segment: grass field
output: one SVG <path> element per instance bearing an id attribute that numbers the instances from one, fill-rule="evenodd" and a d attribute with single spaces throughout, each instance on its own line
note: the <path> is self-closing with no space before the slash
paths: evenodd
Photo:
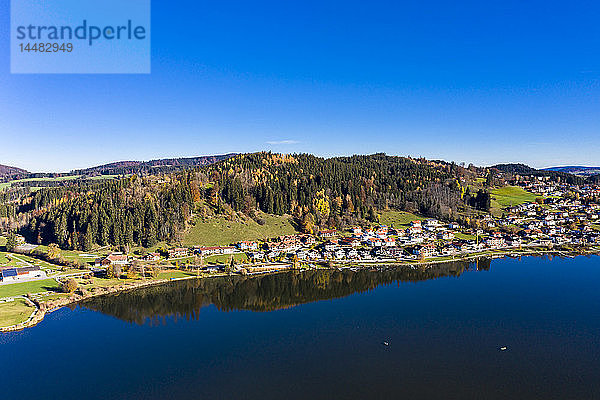
<path id="1" fill-rule="evenodd" d="M 82 265 L 86 265 L 93 264 L 96 258 L 108 255 L 110 251 L 106 250 L 101 252 L 93 252 L 95 251 L 85 252 L 75 251 L 61 250 L 61 255 L 67 260 L 72 260 L 80 262 Z"/>
<path id="2" fill-rule="evenodd" d="M 7 267 L 7 266 L 14 267 L 19 267 L 28 266 L 28 264 L 34 264 L 38 265 L 42 264 L 36 260 L 24 255 L 2 252 L 0 252 L 0 266 Z"/>
<path id="3" fill-rule="evenodd" d="M 21 295 L 25 295 L 28 293 L 36 293 L 50 291 L 55 291 L 60 290 L 60 285 L 53 279 L 47 279 L 43 280 L 29 282 L 9 284 L 4 285 L 0 285 L 0 298 Z"/>
<path id="4" fill-rule="evenodd" d="M 72 260 L 80 262 L 83 265 L 88 265 L 94 262 L 96 258 L 106 256 L 111 252 L 111 248 L 104 248 L 101 250 L 93 250 L 86 252 L 82 251 L 66 250 L 61 249 L 59 254 L 67 260 Z M 37 247 L 37 250 L 48 252 L 48 246 L 41 245 Z"/>
<path id="5" fill-rule="evenodd" d="M 476 236 L 474 235 L 466 234 L 459 232 L 455 232 L 455 236 L 457 239 L 470 240 L 475 240 L 476 238 Z"/>
<path id="6" fill-rule="evenodd" d="M 111 179 L 116 179 L 121 177 L 123 175 L 100 175 L 96 176 L 93 176 L 86 179 L 92 180 L 96 180 Z M 127 175 L 125 176 L 129 176 L 131 175 Z"/>
<path id="7" fill-rule="evenodd" d="M 0 190 L 9 187 L 14 183 L 37 182 L 41 182 L 62 181 L 71 180 L 79 178 L 79 175 L 74 175 L 72 176 L 66 176 L 53 178 L 51 177 L 29 178 L 22 179 L 16 180 L 9 182 L 4 183 L 0 183 Z"/>
<path id="8" fill-rule="evenodd" d="M 384 225 L 398 227 L 404 227 L 408 225 L 415 220 L 424 220 L 426 217 L 419 216 L 411 213 L 400 211 L 382 211 L 380 221 Z"/>
<path id="9" fill-rule="evenodd" d="M 23 182 L 44 181 L 63 181 L 76 179 L 80 177 L 80 175 L 68 175 L 70 176 L 54 177 L 47 177 L 33 178 L 29 178 L 12 181 L 13 182 Z"/>
<path id="10" fill-rule="evenodd" d="M 210 264 L 224 264 L 229 263 L 232 255 L 228 255 L 227 254 L 223 255 L 214 255 L 207 257 L 204 259 L 205 263 Z M 233 255 L 234 257 L 235 262 L 244 262 L 248 261 L 248 256 L 244 253 L 238 253 Z"/>
<path id="11" fill-rule="evenodd" d="M 126 278 L 124 274 L 121 279 L 111 278 L 101 278 L 95 277 L 91 279 L 83 278 L 75 278 L 78 284 L 78 287 L 84 289 L 89 290 L 97 288 L 105 288 L 131 284 L 132 283 L 139 282 L 143 279 L 139 275 L 132 279 Z M 194 271 L 170 270 L 171 271 L 162 272 L 155 278 L 146 277 L 146 281 L 150 281 L 154 280 L 163 279 L 179 278 L 193 276 L 198 274 Z"/>
<path id="12" fill-rule="evenodd" d="M 528 202 L 533 202 L 538 196 L 532 193 L 526 191 L 520 187 L 510 186 L 506 186 L 492 191 L 492 196 L 496 203 L 499 208 L 504 208 L 519 205 Z M 491 205 L 494 207 L 494 204 Z"/>
<path id="13" fill-rule="evenodd" d="M 199 220 L 184 234 L 183 244 L 187 246 L 196 245 L 228 245 L 243 240 L 261 240 L 281 235 L 297 233 L 289 216 L 280 216 L 261 214 L 261 218 L 266 222 L 262 225 L 251 219 L 234 221 L 230 221 L 223 217 L 216 217 L 203 222 Z"/>
<path id="14" fill-rule="evenodd" d="M 74 278 L 78 283 L 78 287 L 87 289 L 103 287 L 103 288 L 115 286 L 125 283 L 128 279 L 120 279 L 112 278 L 110 279 L 93 277 L 90 284 L 85 282 L 90 282 L 90 280 L 79 278 Z"/>
<path id="15" fill-rule="evenodd" d="M 175 270 L 177 271 L 169 271 L 161 273 L 158 276 L 159 279 L 164 279 L 181 278 L 185 277 L 196 276 L 196 272 L 190 271 L 181 271 Z"/>
<path id="16" fill-rule="evenodd" d="M 34 308 L 28 305 L 24 299 L 18 299 L 14 301 L 7 303 L 0 303 L 0 327 L 5 327 L 10 326 L 26 321 L 34 310 Z"/>

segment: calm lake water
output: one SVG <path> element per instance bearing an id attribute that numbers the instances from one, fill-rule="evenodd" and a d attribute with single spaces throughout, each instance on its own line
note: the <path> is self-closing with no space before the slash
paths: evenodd
<path id="1" fill-rule="evenodd" d="M 73 309 L 64 308 L 48 316 L 39 326 L 22 332 L 0 335 L 0 398 L 8 399 L 456 399 L 600 399 L 600 257 L 565 259 L 529 258 L 439 265 L 426 270 L 399 269 L 380 271 L 316 271 L 249 278 L 225 278 L 182 282 L 92 300 Z"/>

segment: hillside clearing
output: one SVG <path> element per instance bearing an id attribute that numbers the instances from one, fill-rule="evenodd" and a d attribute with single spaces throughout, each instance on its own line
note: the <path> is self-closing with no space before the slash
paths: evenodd
<path id="1" fill-rule="evenodd" d="M 382 211 L 380 219 L 381 224 L 389 226 L 400 227 L 405 227 L 409 225 L 412 221 L 419 220 L 423 220 L 426 218 L 412 213 L 401 211 Z"/>
<path id="2" fill-rule="evenodd" d="M 525 191 L 523 188 L 514 186 L 508 186 L 492 190 L 492 198 L 496 201 L 498 206 L 502 208 L 514 206 L 522 204 L 528 202 L 534 202 L 539 196 L 535 194 Z"/>
<path id="3" fill-rule="evenodd" d="M 196 219 L 195 224 L 188 229 L 184 235 L 183 244 L 187 246 L 199 245 L 206 246 L 222 246 L 232 244 L 242 240 L 263 240 L 267 238 L 296 233 L 291 216 L 279 216 L 275 215 L 261 214 L 260 217 L 264 222 L 262 225 L 250 218 L 245 219 L 239 218 L 233 221 L 229 220 L 224 217 L 217 217 L 208 219 L 204 221 Z"/>

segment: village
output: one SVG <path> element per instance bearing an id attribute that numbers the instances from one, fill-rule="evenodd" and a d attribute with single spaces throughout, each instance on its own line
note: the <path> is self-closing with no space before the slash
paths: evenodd
<path id="1" fill-rule="evenodd" d="M 520 257 L 530 255 L 543 255 L 573 258 L 580 254 L 600 254 L 600 187 L 596 185 L 575 185 L 545 176 L 498 175 L 496 184 L 487 188 L 491 194 L 489 209 L 471 209 L 456 213 L 450 218 L 433 218 L 422 215 L 415 211 L 382 210 L 376 219 L 338 229 L 321 227 L 302 232 L 292 226 L 285 232 L 273 230 L 273 234 L 257 235 L 228 232 L 230 220 L 211 230 L 211 235 L 224 237 L 201 236 L 195 240 L 162 242 L 150 248 L 122 246 L 97 246 L 87 251 L 60 248 L 57 244 L 32 244 L 23 236 L 13 233 L 0 236 L 0 243 L 6 247 L 0 254 L 0 306 L 9 311 L 1 322 L 0 331 L 18 330 L 37 324 L 46 313 L 89 298 L 175 281 L 208 278 L 270 274 L 292 270 L 347 269 L 353 270 L 364 269 L 376 270 L 397 267 L 426 269 L 434 264 L 458 261 L 476 262 L 482 258 Z M 476 181 L 457 180 L 461 186 L 480 190 L 485 177 L 480 175 Z M 281 224 L 282 218 L 273 220 Z M 12 246 L 8 249 L 9 238 Z"/>
<path id="2" fill-rule="evenodd" d="M 591 246 L 600 244 L 600 205 L 587 201 L 600 195 L 598 187 L 578 187 L 565 184 L 549 184 L 541 180 L 520 180 L 521 187 L 532 192 L 544 194 L 543 202 L 527 202 L 507 208 L 500 218 L 489 214 L 482 217 L 477 228 L 462 226 L 456 222 L 445 222 L 435 219 L 415 219 L 406 226 L 375 225 L 367 228 L 356 227 L 343 231 L 333 229 L 317 231 L 314 235 L 302 234 L 284 235 L 264 241 L 244 240 L 228 246 L 210 246 L 178 247 L 167 250 L 166 254 L 150 253 L 140 258 L 143 262 L 174 261 L 178 267 L 194 269 L 199 268 L 211 272 L 222 271 L 228 267 L 227 262 L 220 265 L 205 265 L 204 260 L 215 255 L 229 256 L 232 260 L 235 255 L 244 254 L 244 261 L 237 268 L 252 272 L 253 268 L 264 270 L 267 264 L 305 265 L 326 264 L 365 264 L 395 262 L 420 262 L 453 258 L 490 251 Z M 127 264 L 133 260 L 120 253 L 96 260 L 96 267 L 105 267 L 113 263 Z M 563 197 L 563 193 L 577 193 L 576 197 Z"/>

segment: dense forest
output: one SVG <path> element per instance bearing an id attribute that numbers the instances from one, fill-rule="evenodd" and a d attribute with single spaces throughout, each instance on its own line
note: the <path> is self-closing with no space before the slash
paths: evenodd
<path id="1" fill-rule="evenodd" d="M 338 157 L 326 159 L 307 154 L 285 155 L 265 153 L 244 154 L 198 171 L 201 178 L 214 184 L 208 198 L 218 208 L 220 199 L 235 210 L 251 214 L 254 208 L 270 214 L 292 214 L 307 232 L 313 226 L 340 226 L 362 220 L 376 221 L 378 209 L 401 209 L 441 217 L 453 214 L 461 203 L 460 183 L 455 178 L 466 170 L 454 164 L 376 154 L 367 156 Z"/>
<path id="2" fill-rule="evenodd" d="M 95 245 L 111 245 L 123 247 L 135 245 L 150 246 L 160 240 L 175 240 L 191 214 L 192 202 L 190 189 L 189 174 L 182 173 L 172 176 L 167 180 L 140 178 L 135 176 L 117 181 L 104 182 L 94 185 L 53 189 L 42 189 L 29 196 L 28 201 L 20 205 L 20 212 L 29 214 L 32 218 L 21 231 L 34 243 L 56 243 L 62 248 L 88 250 Z"/>

